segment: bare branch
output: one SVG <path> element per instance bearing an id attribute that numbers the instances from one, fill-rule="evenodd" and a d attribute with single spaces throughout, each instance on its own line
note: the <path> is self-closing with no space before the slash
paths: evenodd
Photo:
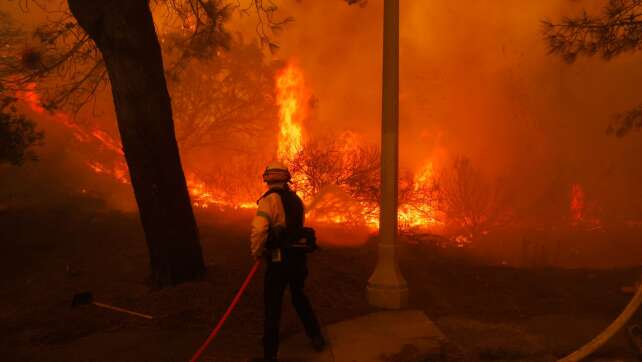
<path id="1" fill-rule="evenodd" d="M 607 129 L 607 134 L 613 134 L 618 137 L 622 137 L 634 130 L 638 130 L 642 129 L 642 104 L 630 110 L 616 115 L 615 120 Z"/>

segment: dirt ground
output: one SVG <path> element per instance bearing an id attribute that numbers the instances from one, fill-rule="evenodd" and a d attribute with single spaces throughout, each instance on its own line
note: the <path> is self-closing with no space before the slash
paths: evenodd
<path id="1" fill-rule="evenodd" d="M 148 270 L 147 249 L 135 215 L 75 204 L 40 210 L 5 210 L 0 213 L 0 352 L 1 361 L 186 361 L 203 341 L 225 309 L 250 268 L 246 226 L 250 215 L 224 218 L 209 211 L 198 215 L 204 253 L 208 270 L 205 280 L 152 291 L 144 283 Z M 452 252 L 446 253 L 422 244 L 401 243 L 399 263 L 411 289 L 410 308 L 423 309 L 452 341 L 451 351 L 445 354 L 444 360 L 483 361 L 553 361 L 578 347 L 603 329 L 625 306 L 631 296 L 620 293 L 620 287 L 637 280 L 642 268 L 629 268 L 602 270 L 574 269 L 523 269 L 484 265 Z M 372 240 L 363 247 L 328 246 L 309 260 L 311 273 L 307 289 L 323 323 L 327 324 L 375 311 L 364 300 L 365 285 L 376 261 L 376 248 Z M 262 284 L 259 274 L 203 359 L 213 361 L 241 361 L 261 354 Z M 155 319 L 150 321 L 91 306 L 70 308 L 72 296 L 80 291 L 92 291 L 96 300 L 153 315 Z M 621 333 L 594 356 L 593 361 L 636 361 L 637 357 L 625 333 Z M 285 336 L 301 331 L 301 327 L 287 302 L 281 332 Z"/>

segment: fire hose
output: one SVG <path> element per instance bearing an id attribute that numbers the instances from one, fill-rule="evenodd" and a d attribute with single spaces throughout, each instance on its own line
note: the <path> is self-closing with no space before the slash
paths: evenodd
<path id="1" fill-rule="evenodd" d="M 581 361 L 602 346 L 618 332 L 630 319 L 638 309 L 642 301 L 642 285 L 639 285 L 636 293 L 628 304 L 618 317 L 603 331 L 589 342 L 576 351 L 561 359 L 557 362 L 574 362 Z"/>
<path id="2" fill-rule="evenodd" d="M 261 263 L 261 260 L 257 260 L 255 264 L 252 267 L 241 287 L 236 294 L 233 299 L 226 311 L 208 337 L 192 357 L 189 362 L 194 362 L 198 360 L 216 336 L 231 313 L 238 303 L 242 295 L 248 286 L 253 277 L 256 273 Z"/>

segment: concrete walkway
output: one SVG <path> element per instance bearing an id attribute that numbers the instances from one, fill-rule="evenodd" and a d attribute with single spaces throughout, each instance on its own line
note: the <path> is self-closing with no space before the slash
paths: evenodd
<path id="1" fill-rule="evenodd" d="M 318 353 L 313 350 L 307 337 L 303 334 L 296 335 L 284 340 L 281 344 L 279 356 L 279 360 L 285 362 L 340 362 L 413 361 L 439 361 L 446 339 L 442 332 L 432 323 L 422 311 L 408 310 L 404 311 L 390 311 L 378 312 L 354 319 L 341 322 L 327 326 L 325 333 L 330 346 L 324 352 Z"/>

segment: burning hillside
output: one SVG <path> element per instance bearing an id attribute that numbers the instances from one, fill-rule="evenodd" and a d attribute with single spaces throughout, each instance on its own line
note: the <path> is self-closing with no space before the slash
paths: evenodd
<path id="1" fill-rule="evenodd" d="M 278 109 L 278 132 L 274 137 L 276 146 L 274 150 L 262 150 L 261 159 L 279 159 L 289 164 L 293 174 L 293 186 L 307 205 L 308 219 L 318 223 L 368 227 L 373 230 L 378 229 L 379 169 L 379 151 L 377 146 L 370 144 L 360 135 L 352 131 L 330 132 L 324 135 L 310 136 L 305 127 L 312 122 L 313 93 L 306 84 L 302 69 L 293 62 L 278 70 L 273 81 L 274 100 Z M 500 204 L 499 191 L 487 184 L 467 160 L 456 161 L 452 167 L 440 159 L 441 169 L 435 169 L 435 160 L 427 159 L 419 169 L 402 173 L 400 185 L 399 225 L 402 231 L 421 232 L 443 232 L 444 228 L 453 230 L 458 235 L 455 239 L 466 242 L 496 227 L 517 222 L 510 207 Z M 185 175 L 193 206 L 197 208 L 250 209 L 256 207 L 255 200 L 261 189 L 259 166 L 241 163 L 235 166 L 221 167 L 217 176 L 203 175 L 186 163 Z M 61 111 L 47 112 L 42 105 L 34 83 L 30 88 L 17 95 L 43 120 L 63 124 L 77 142 L 90 145 L 102 154 L 100 159 L 85 159 L 84 164 L 95 174 L 112 178 L 114 182 L 129 184 L 129 178 L 119 141 L 97 126 L 88 127 Z M 600 220 L 587 216 L 584 191 L 579 184 L 572 184 L 569 202 L 570 222 L 574 227 L 600 228 Z M 235 183 L 250 186 L 242 188 L 222 187 L 234 173 Z"/>
<path id="2" fill-rule="evenodd" d="M 588 76 L 575 76 L 546 56 L 536 21 L 559 10 L 552 2 L 542 2 L 530 26 L 505 15 L 516 9 L 512 6 L 494 7 L 487 18 L 474 17 L 480 7 L 450 9 L 449 4 L 438 2 L 432 5 L 404 4 L 401 49 L 399 225 L 404 232 L 443 232 L 461 240 L 479 239 L 499 228 L 600 230 L 612 225 L 638 225 L 638 206 L 636 184 L 642 175 L 627 157 L 640 147 L 634 139 L 617 144 L 603 135 L 603 120 L 609 116 L 605 106 L 593 112 L 575 93 L 589 85 Z M 227 24 L 242 33 L 227 51 L 218 50 L 210 59 L 195 59 L 182 68 L 168 70 L 167 81 L 172 100 L 174 122 L 191 201 L 195 208 L 252 209 L 263 188 L 259 175 L 270 160 L 280 159 L 290 164 L 294 186 L 307 205 L 309 221 L 344 226 L 363 226 L 376 231 L 379 221 L 379 70 L 380 45 L 371 39 L 379 39 L 379 3 L 356 10 L 320 1 L 281 7 L 299 20 L 316 26 L 288 28 L 278 40 L 283 44 L 282 53 L 269 58 L 256 43 L 242 39 L 248 34 L 244 20 L 234 18 Z M 82 151 L 69 151 L 84 172 L 129 192 L 129 178 L 111 108 L 102 120 L 73 116 L 45 105 L 51 84 L 33 83 L 18 94 L 39 122 L 59 125 Z M 437 38 L 430 24 L 416 23 L 416 13 L 435 12 L 434 24 L 454 29 L 452 11 L 488 32 L 473 34 L 481 49 L 466 47 L 472 34 L 459 30 Z M 168 64 L 175 64 L 173 49 L 180 45 L 171 27 L 158 19 L 159 38 Z M 502 24 L 525 36 L 519 41 L 488 24 Z M 594 71 L 613 94 L 615 83 L 603 81 L 606 70 L 596 66 Z M 358 49 L 344 45 L 346 36 L 364 46 Z M 80 191 L 93 189 L 86 183 L 70 184 Z M 572 119 L 589 126 L 580 129 L 569 126 Z M 328 35 L 320 38 L 315 29 L 327 29 Z M 314 47 L 300 46 L 313 38 L 317 41 Z M 415 33 L 428 34 L 431 41 L 416 37 Z M 98 103 L 111 98 L 105 91 Z M 470 68 L 469 58 L 480 64 Z M 335 17 L 320 16 L 335 11 Z M 297 59 L 287 64 L 279 59 Z M 502 52 L 480 51 L 498 48 Z M 531 57 L 521 57 L 528 50 Z"/>
<path id="3" fill-rule="evenodd" d="M 272 157 L 285 161 L 293 167 L 293 181 L 294 187 L 309 207 L 309 214 L 313 221 L 340 224 L 360 225 L 376 228 L 378 224 L 378 152 L 375 147 L 369 146 L 356 134 L 347 131 L 337 135 L 330 135 L 323 139 L 325 148 L 324 155 L 316 155 L 320 141 L 305 137 L 304 123 L 310 106 L 310 91 L 306 88 L 302 71 L 292 63 L 278 72 L 274 84 L 277 104 L 279 108 L 277 147 Z M 47 112 L 40 103 L 35 83 L 30 89 L 18 95 L 42 119 L 63 124 L 73 135 L 77 142 L 86 143 L 112 155 L 110 163 L 89 159 L 85 160 L 86 166 L 96 174 L 113 178 L 116 182 L 128 183 L 127 171 L 119 141 L 100 128 L 87 128 L 62 111 Z M 406 228 L 424 228 L 443 222 L 436 218 L 436 206 L 434 170 L 431 162 L 427 162 L 426 166 L 415 175 L 405 179 L 403 187 L 406 200 L 400 207 L 400 224 Z M 234 209 L 255 207 L 253 200 L 257 195 L 233 193 L 216 185 L 205 182 L 198 172 L 187 168 L 186 178 L 193 205 L 199 208 L 217 207 Z M 252 183 L 258 178 L 247 172 L 244 182 Z"/>

